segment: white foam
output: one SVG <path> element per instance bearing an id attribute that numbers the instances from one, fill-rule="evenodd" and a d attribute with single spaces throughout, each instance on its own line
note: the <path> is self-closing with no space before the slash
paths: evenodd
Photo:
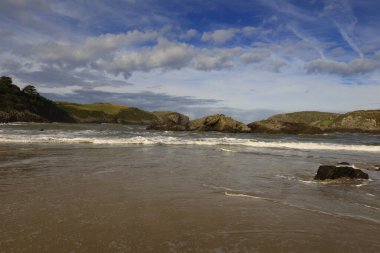
<path id="1" fill-rule="evenodd" d="M 364 182 L 362 183 L 354 186 L 359 187 L 360 187 L 368 185 L 368 182 Z"/>
<path id="2" fill-rule="evenodd" d="M 215 190 L 230 191 L 239 191 L 239 190 L 226 187 L 213 185 L 205 184 L 206 183 L 202 184 L 203 187 Z"/>
<path id="3" fill-rule="evenodd" d="M 255 196 L 246 194 L 236 193 L 232 193 L 227 192 L 223 193 L 227 196 L 234 197 L 243 197 L 257 199 L 265 199 L 257 196 Z"/>
<path id="4" fill-rule="evenodd" d="M 55 135 L 10 135 L 0 134 L 0 143 L 80 143 L 117 145 L 118 144 L 134 144 L 153 145 L 157 144 L 172 145 L 194 145 L 213 146 L 217 145 L 238 146 L 242 146 L 256 148 L 296 149 L 297 150 L 320 150 L 343 151 L 377 152 L 375 153 L 380 153 L 380 146 L 358 145 L 351 145 L 327 143 L 301 142 L 264 141 L 259 141 L 252 139 L 224 138 L 200 138 L 194 139 L 177 137 L 163 136 L 153 136 L 149 137 L 139 136 L 125 138 L 105 137 L 83 137 Z M 228 148 L 222 151 L 230 152 Z"/>
<path id="5" fill-rule="evenodd" d="M 230 153 L 236 153 L 237 151 L 232 150 L 223 148 L 220 148 L 220 151 Z"/>
<path id="6" fill-rule="evenodd" d="M 380 208 L 368 205 L 364 204 L 364 206 L 371 209 L 380 210 Z"/>

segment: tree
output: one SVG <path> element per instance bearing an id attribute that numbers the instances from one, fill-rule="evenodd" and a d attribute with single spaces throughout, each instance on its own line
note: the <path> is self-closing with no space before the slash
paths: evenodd
<path id="1" fill-rule="evenodd" d="M 12 79 L 9 77 L 5 76 L 1 76 L 0 79 L 0 85 L 6 85 L 8 86 L 12 84 Z"/>
<path id="2" fill-rule="evenodd" d="M 30 85 L 26 85 L 28 86 L 25 86 L 22 90 L 23 93 L 33 96 L 39 96 L 39 94 L 34 86 Z"/>

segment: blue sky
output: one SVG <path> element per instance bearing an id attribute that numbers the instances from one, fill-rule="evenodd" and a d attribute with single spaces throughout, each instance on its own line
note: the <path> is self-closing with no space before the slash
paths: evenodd
<path id="1" fill-rule="evenodd" d="M 42 94 L 52 99 L 82 102 L 106 102 L 126 104 L 149 110 L 174 110 L 187 114 L 193 118 L 212 113 L 225 113 L 247 122 L 266 117 L 274 113 L 307 110 L 316 110 L 341 112 L 360 109 L 376 109 L 380 107 L 380 35 L 377 30 L 380 25 L 380 1 L 329 0 L 234 0 L 187 0 L 115 0 L 111 1 L 99 0 L 67 1 L 45 0 L 1 0 L 0 5 L 0 74 L 11 76 L 18 85 L 34 84 Z"/>

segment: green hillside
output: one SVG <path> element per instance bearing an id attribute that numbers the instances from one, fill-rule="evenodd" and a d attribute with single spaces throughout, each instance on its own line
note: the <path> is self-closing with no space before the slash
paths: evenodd
<path id="1" fill-rule="evenodd" d="M 324 124 L 325 124 L 330 121 L 331 121 L 338 116 L 339 116 L 339 114 L 326 112 L 312 111 L 303 111 L 299 112 L 290 113 L 274 115 L 267 119 L 270 120 L 275 120 L 285 122 L 294 123 L 311 124 L 315 124 L 324 122 Z"/>
<path id="2" fill-rule="evenodd" d="M 54 102 L 41 96 L 33 86 L 26 86 L 23 90 L 14 84 L 11 78 L 3 76 L 0 79 L 0 122 L 13 122 L 17 121 L 30 122 L 65 122 L 88 123 L 111 123 L 134 124 L 151 124 L 159 119 L 152 113 L 136 108 L 123 105 L 105 103 L 83 104 L 67 102 Z"/>
<path id="3" fill-rule="evenodd" d="M 58 107 L 67 112 L 71 116 L 79 123 L 111 123 L 134 124 L 149 124 L 157 120 L 157 117 L 153 114 L 149 112 L 136 108 L 123 105 L 104 103 L 84 104 L 65 102 L 61 101 L 56 103 Z"/>
<path id="4" fill-rule="evenodd" d="M 299 112 L 275 115 L 265 120 L 253 122 L 247 126 L 252 128 L 252 132 L 261 133 L 309 134 L 319 134 L 329 132 L 355 132 L 376 133 L 380 133 L 380 110 L 363 110 L 359 111 L 355 111 L 342 114 L 308 111 L 310 112 Z"/>
<path id="5" fill-rule="evenodd" d="M 361 129 L 367 131 L 380 131 L 380 110 L 358 110 L 360 111 L 355 111 L 346 113 L 338 116 L 338 117 L 334 119 L 333 123 L 331 124 L 332 126 L 333 127 L 345 129 L 350 129 L 354 130 L 357 129 Z"/>

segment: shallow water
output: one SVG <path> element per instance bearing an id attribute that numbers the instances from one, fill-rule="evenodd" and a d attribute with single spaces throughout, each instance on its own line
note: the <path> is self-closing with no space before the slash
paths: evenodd
<path id="1" fill-rule="evenodd" d="M 354 163 L 357 167 L 364 168 L 379 164 L 380 137 L 375 135 L 268 136 L 264 135 L 239 134 L 168 132 L 145 131 L 143 127 L 111 125 L 25 124 L 7 124 L 0 127 L 0 252 L 343 252 L 379 252 L 380 216 L 380 171 L 367 171 L 371 180 L 342 180 L 322 183 L 312 180 L 320 164 L 333 164 L 343 161 Z"/>

